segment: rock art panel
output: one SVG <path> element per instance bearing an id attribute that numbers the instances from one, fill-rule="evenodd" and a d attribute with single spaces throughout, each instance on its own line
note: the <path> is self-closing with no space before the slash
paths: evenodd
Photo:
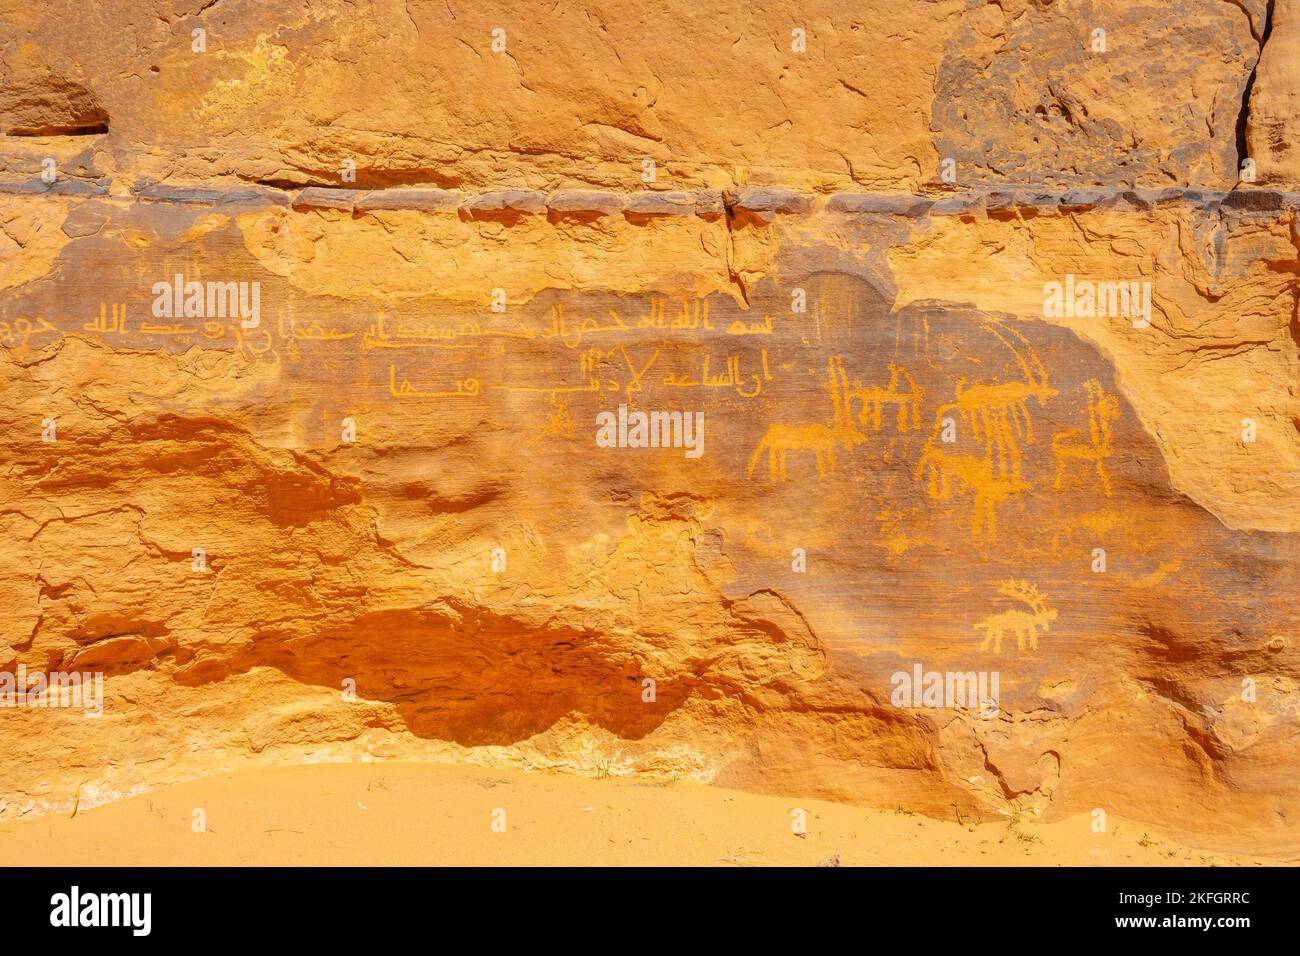
<path id="1" fill-rule="evenodd" d="M 1222 853 L 1294 856 L 1299 752 L 1300 242 L 1294 148 L 1293 2 L 1181 2 L 1176 10 L 1107 2 L 880 2 L 859 13 L 816 4 L 789 16 L 721 3 L 669 17 L 616 1 L 542 10 L 413 3 L 79 5 L 0 10 L 0 518 L 0 676 L 91 674 L 96 706 L 0 707 L 0 823 L 66 813 L 225 771 L 319 762 L 418 761 L 700 783 L 973 820 L 1066 820 L 1099 807 Z"/>

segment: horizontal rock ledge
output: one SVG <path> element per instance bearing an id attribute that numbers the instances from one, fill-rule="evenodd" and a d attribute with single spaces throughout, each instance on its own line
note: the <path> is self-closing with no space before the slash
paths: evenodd
<path id="1" fill-rule="evenodd" d="M 404 211 L 484 218 L 506 215 L 556 215 L 588 218 L 618 216 L 649 218 L 698 216 L 707 219 L 720 217 L 726 209 L 764 225 L 778 217 L 807 216 L 820 211 L 845 216 L 888 216 L 905 218 L 983 216 L 995 218 L 1119 209 L 1144 212 L 1160 206 L 1194 205 L 1208 212 L 1223 210 L 1235 213 L 1272 215 L 1300 208 L 1300 193 L 1273 189 L 1241 187 L 1228 192 L 1197 187 L 1150 189 L 1088 187 L 1059 190 L 1015 186 L 947 193 L 934 196 L 880 192 L 844 193 L 816 196 L 778 188 L 748 187 L 732 190 L 619 192 L 604 190 L 501 190 L 476 193 L 408 187 L 370 190 L 310 186 L 293 193 L 265 185 L 231 188 L 172 185 L 145 181 L 131 186 L 130 195 L 138 200 L 193 205 L 286 205 L 298 211 L 328 209 L 357 213 Z M 110 195 L 112 181 L 62 178 L 50 183 L 36 176 L 24 179 L 0 178 L 0 194 L 98 197 Z"/>

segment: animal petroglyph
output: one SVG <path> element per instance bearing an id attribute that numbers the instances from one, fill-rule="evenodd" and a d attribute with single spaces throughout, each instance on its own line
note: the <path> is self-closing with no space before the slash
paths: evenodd
<path id="1" fill-rule="evenodd" d="M 972 535 L 978 539 L 983 535 L 992 541 L 996 536 L 996 508 L 1001 502 L 1030 488 L 1029 484 L 1018 477 L 996 475 L 992 458 L 987 454 L 980 456 L 944 448 L 940 445 L 930 444 L 925 449 L 916 466 L 915 476 L 919 479 L 924 475 L 927 479 L 927 493 L 932 500 L 949 501 L 958 493 L 972 494 Z"/>
<path id="2" fill-rule="evenodd" d="M 1018 650 L 1025 651 L 1027 642 L 1030 650 L 1037 650 L 1039 630 L 1046 634 L 1050 629 L 1050 623 L 1057 619 L 1057 609 L 1047 607 L 1048 597 L 1037 590 L 1036 586 L 1025 581 L 1007 580 L 1000 583 L 998 593 L 1005 597 L 1025 603 L 1029 610 L 1011 609 L 987 617 L 973 626 L 973 631 L 984 631 L 985 636 L 980 646 L 981 651 L 986 650 L 992 643 L 994 652 L 1000 654 L 1004 635 L 1009 632 L 1016 637 Z"/>
<path id="3" fill-rule="evenodd" d="M 852 426 L 845 394 L 848 388 L 841 357 L 833 356 L 828 361 L 829 386 L 833 408 L 833 423 L 829 425 L 820 423 L 797 425 L 777 423 L 770 426 L 751 456 L 746 474 L 751 477 L 764 452 L 768 454 L 770 479 L 774 481 L 787 479 L 787 456 L 790 451 L 812 451 L 815 457 L 819 480 L 836 469 L 835 447 L 840 444 L 849 451 L 855 445 L 866 440 L 866 436 Z"/>
<path id="4" fill-rule="evenodd" d="M 860 380 L 853 380 L 853 387 L 846 392 L 850 411 L 854 400 L 862 402 L 858 423 L 866 428 L 869 423 L 873 431 L 879 431 L 882 424 L 882 414 L 886 405 L 895 405 L 897 410 L 896 424 L 899 431 L 904 433 L 920 426 L 920 408 L 925 394 L 905 367 L 890 363 L 890 379 L 886 386 L 863 387 Z M 908 386 L 906 391 L 900 389 L 900 380 L 905 380 Z"/>
<path id="5" fill-rule="evenodd" d="M 1057 465 L 1054 488 L 1060 490 L 1070 462 L 1092 463 L 1105 494 L 1109 498 L 1113 492 L 1104 462 L 1112 453 L 1112 441 L 1111 423 L 1119 418 L 1119 405 L 1116 398 L 1105 393 L 1098 381 L 1091 379 L 1084 383 L 1088 394 L 1089 418 L 1089 436 L 1086 442 L 1079 440 L 1079 429 L 1072 429 L 1054 434 L 1052 442 L 1052 449 Z"/>
<path id="6" fill-rule="evenodd" d="M 1033 397 L 1041 406 L 1058 392 L 1049 385 L 1047 373 L 1029 342 L 1018 332 L 1003 330 L 1020 343 L 1020 349 L 995 326 L 983 326 L 1011 351 L 1025 379 L 992 384 L 968 384 L 963 378 L 956 381 L 954 401 L 938 407 L 934 428 L 915 468 L 916 479 L 927 478 L 927 493 L 932 500 L 950 500 L 958 492 L 972 495 L 972 534 L 977 538 L 985 534 L 991 541 L 996 535 L 996 510 L 999 503 L 1032 487 L 1022 476 L 1020 442 L 1033 443 L 1032 420 L 1026 403 Z M 959 418 L 967 434 L 975 441 L 983 443 L 983 456 L 941 447 L 947 419 Z"/>
<path id="7" fill-rule="evenodd" d="M 985 443 L 990 455 L 995 457 L 997 475 L 1019 480 L 1021 460 L 1020 440 L 1030 445 L 1034 442 L 1033 427 L 1027 403 L 1032 396 L 1041 408 L 1048 399 L 1060 393 L 1049 385 L 1046 372 L 1029 342 L 1018 332 L 1006 330 L 1022 344 L 1024 354 L 995 327 L 985 324 L 984 329 L 992 333 L 1011 351 L 1025 379 L 992 384 L 967 384 L 966 379 L 959 379 L 955 386 L 955 401 L 938 409 L 936 431 L 942 426 L 943 419 L 955 412 L 974 439 Z"/>

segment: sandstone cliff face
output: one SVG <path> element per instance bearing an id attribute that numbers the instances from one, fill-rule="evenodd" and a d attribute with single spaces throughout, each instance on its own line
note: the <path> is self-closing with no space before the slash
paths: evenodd
<path id="1" fill-rule="evenodd" d="M 1300 174 L 1295 165 L 1297 9 L 1287 0 L 1176 4 L 879 2 L 861 15 L 814 3 L 796 19 L 720 3 L 668 15 L 618 2 L 534 11 L 516 4 L 201 2 L 0 7 L 0 446 L 0 667 L 105 673 L 103 717 L 53 709 L 4 709 L 0 817 L 65 809 L 239 765 L 403 757 L 669 777 L 947 814 L 1037 811 L 1049 818 L 1100 808 L 1236 851 L 1294 851 L 1300 766 L 1297 574 L 1300 476 Z M 997 674 L 997 706 L 900 706 L 895 674 Z M 704 424 L 676 448 L 606 447 L 597 424 L 623 407 Z M 1122 283 L 1111 301 L 1075 297 L 1089 283 Z M 242 315 L 207 296 L 209 282 L 251 307 Z"/>

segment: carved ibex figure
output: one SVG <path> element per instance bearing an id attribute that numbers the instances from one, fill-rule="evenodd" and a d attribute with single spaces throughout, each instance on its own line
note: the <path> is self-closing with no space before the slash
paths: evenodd
<path id="1" fill-rule="evenodd" d="M 1052 397 L 1060 393 L 1049 385 L 1046 372 L 1027 340 L 1017 332 L 1005 330 L 1021 342 L 1025 355 L 995 327 L 986 324 L 985 329 L 999 339 L 1012 353 L 1025 378 L 996 384 L 968 383 L 962 378 L 955 384 L 955 401 L 940 407 L 937 417 L 938 423 L 955 411 L 975 440 L 984 442 L 991 457 L 995 456 L 997 475 L 1014 479 L 1020 478 L 1021 454 L 1018 439 L 1030 444 L 1034 443 L 1033 427 L 1027 404 L 1028 399 L 1034 398 L 1041 408 Z"/>
<path id="2" fill-rule="evenodd" d="M 1047 374 L 1028 340 L 1016 331 L 985 324 L 984 329 L 990 332 L 1010 350 L 1025 379 L 992 384 L 956 382 L 954 401 L 938 407 L 933 430 L 913 472 L 918 480 L 928 478 L 927 493 L 932 500 L 949 500 L 955 490 L 972 495 L 972 534 L 978 539 L 983 532 L 991 541 L 996 535 L 996 513 L 998 504 L 1029 489 L 1031 484 L 1022 477 L 1020 441 L 1033 442 L 1032 422 L 1026 403 L 1034 397 L 1040 405 L 1059 393 L 1049 385 Z M 942 447 L 955 441 L 956 429 L 947 434 L 954 415 L 960 418 L 970 438 L 984 446 L 981 456 Z"/>
<path id="3" fill-rule="evenodd" d="M 1016 636 L 1018 650 L 1024 651 L 1028 641 L 1030 650 L 1037 650 L 1039 629 L 1046 634 L 1050 629 L 1050 623 L 1057 618 L 1057 610 L 1047 606 L 1048 597 L 1039 592 L 1036 586 L 1025 581 L 1007 580 L 1000 583 L 998 593 L 1013 600 L 1024 602 L 1030 610 L 1013 609 L 989 616 L 974 625 L 973 630 L 986 632 L 980 647 L 984 651 L 992 642 L 994 653 L 1000 653 L 1003 637 L 1008 631 Z"/>

